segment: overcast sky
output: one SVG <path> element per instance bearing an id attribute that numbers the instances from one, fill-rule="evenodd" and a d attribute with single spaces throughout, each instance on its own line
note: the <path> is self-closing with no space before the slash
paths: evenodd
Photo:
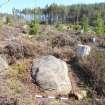
<path id="1" fill-rule="evenodd" d="M 6 4 L 1 7 L 0 8 L 0 12 L 6 12 L 11 13 L 12 11 L 11 12 L 12 8 L 22 9 L 25 8 L 29 8 L 40 7 L 38 6 L 42 7 L 45 7 L 48 3 L 48 5 L 54 3 L 66 5 L 77 4 L 82 4 L 80 3 L 85 4 L 96 3 L 105 2 L 105 0 L 10 0 L 10 2 L 6 3 L 5 2 L 8 0 L 0 0 L 0 5 L 3 3 L 5 3 Z"/>

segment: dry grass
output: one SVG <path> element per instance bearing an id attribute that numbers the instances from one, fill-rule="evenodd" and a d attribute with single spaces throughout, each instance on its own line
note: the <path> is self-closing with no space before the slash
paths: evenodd
<path id="1" fill-rule="evenodd" d="M 66 60 L 69 60 L 75 56 L 75 53 L 70 47 L 66 46 L 65 47 L 59 48 L 55 47 L 52 52 L 55 57 Z"/>
<path id="2" fill-rule="evenodd" d="M 15 91 L 17 93 L 21 93 L 22 91 L 22 87 L 20 82 L 16 80 L 9 79 L 8 81 L 7 79 L 7 83 L 10 88 L 11 89 Z"/>
<path id="3" fill-rule="evenodd" d="M 49 105 L 61 105 L 61 102 L 59 101 L 53 101 L 48 104 Z M 64 104 L 63 103 L 63 105 L 64 105 Z"/>
<path id="4" fill-rule="evenodd" d="M 21 81 L 25 81 L 29 79 L 30 72 L 31 64 L 30 65 L 31 60 L 27 59 L 23 59 L 16 62 L 18 63 L 16 64 L 11 65 L 11 67 L 7 72 L 7 77 L 21 80 Z"/>
<path id="5" fill-rule="evenodd" d="M 35 105 L 35 97 L 33 101 L 32 93 L 29 90 L 28 86 L 29 84 L 26 85 L 24 81 L 29 80 L 28 74 L 29 75 L 31 74 L 28 72 L 28 68 L 27 68 L 29 64 L 29 61 L 27 60 L 21 60 L 17 62 L 19 63 L 17 64 L 15 64 L 11 66 L 11 69 L 6 71 L 5 76 L 6 80 L 4 81 L 8 84 L 7 85 L 6 87 L 10 89 L 13 93 L 12 96 L 15 96 L 18 102 L 18 104 L 16 105 Z M 31 82 L 30 84 L 32 84 Z M 8 91 L 7 92 L 8 94 Z"/>
<path id="6" fill-rule="evenodd" d="M 101 96 L 105 96 L 105 64 L 104 66 L 105 62 L 105 55 L 104 51 L 99 51 L 96 50 L 92 51 L 90 55 L 89 55 L 87 59 L 85 59 L 82 61 L 78 63 L 79 64 L 74 66 L 79 68 L 78 69 L 79 75 L 80 73 L 82 78 L 83 77 L 82 79 L 89 88 L 91 92 L 96 92 L 95 93 L 95 95 L 97 95 L 101 97 Z M 90 93 L 92 94 L 94 93 Z"/>

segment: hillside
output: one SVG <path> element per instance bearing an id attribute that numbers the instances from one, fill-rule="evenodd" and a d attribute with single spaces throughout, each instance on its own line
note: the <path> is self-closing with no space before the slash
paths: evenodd
<path id="1" fill-rule="evenodd" d="M 105 61 L 105 36 L 89 35 L 87 33 L 82 35 L 79 33 L 72 30 L 70 30 L 65 26 L 64 30 L 63 31 L 59 31 L 54 25 L 41 25 L 40 28 L 40 32 L 36 35 L 31 35 L 24 33 L 27 29 L 28 28 L 23 28 L 26 26 L 21 25 L 17 26 L 7 25 L 4 24 L 0 33 L 0 88 L 0 105 L 75 105 L 94 105 L 92 104 L 99 105 L 104 105 L 105 103 L 105 99 L 104 101 L 105 95 L 105 65 L 104 67 Z M 33 60 L 41 59 L 41 57 L 45 56 L 49 56 L 47 55 L 51 55 L 65 62 L 66 62 L 68 69 L 68 75 L 70 82 L 71 80 L 72 87 L 71 91 L 67 94 L 60 93 L 59 95 L 55 92 L 54 94 L 52 90 L 45 90 L 41 88 L 41 84 L 33 83 L 32 79 L 32 72 Z M 89 55 L 89 56 L 83 58 L 79 57 L 76 53 L 77 44 L 80 43 L 86 45 L 91 46 L 91 51 Z M 44 74 L 41 76 L 43 81 L 45 74 L 46 76 L 48 71 L 44 72 L 44 66 L 43 69 Z M 91 40 L 94 36 L 96 38 L 96 42 L 95 43 Z M 49 96 L 53 96 L 57 99 L 48 99 Z M 39 95 L 43 96 L 42 98 L 38 98 L 37 95 Z M 65 100 L 61 99 L 61 97 L 67 98 Z M 56 76 L 57 72 L 53 75 L 57 78 Z M 52 79 L 50 77 L 46 79 L 48 80 Z M 60 76 L 61 71 L 57 74 Z M 58 69 L 59 71 L 60 67 L 62 71 L 61 65 Z M 51 72 L 48 72 L 49 74 L 48 75 L 51 75 Z M 47 86 L 47 81 L 45 85 L 43 86 Z M 53 66 L 53 62 L 49 62 L 52 63 Z"/>

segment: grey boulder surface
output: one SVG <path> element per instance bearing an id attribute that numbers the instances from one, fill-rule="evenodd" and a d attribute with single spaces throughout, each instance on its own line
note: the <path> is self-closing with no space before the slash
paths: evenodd
<path id="1" fill-rule="evenodd" d="M 49 55 L 48 56 L 44 56 L 38 59 L 34 59 L 32 65 L 32 74 L 31 72 L 32 78 L 42 89 L 47 90 L 53 92 L 55 92 L 57 94 L 68 94 L 71 90 L 72 88 L 70 80 L 68 74 L 68 68 L 66 62 L 65 62 L 61 60 L 56 58 L 56 57 Z"/>

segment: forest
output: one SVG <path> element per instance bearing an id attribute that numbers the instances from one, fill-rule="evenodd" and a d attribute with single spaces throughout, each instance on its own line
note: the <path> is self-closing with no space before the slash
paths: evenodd
<path id="1" fill-rule="evenodd" d="M 36 14 L 43 17 L 43 19 L 45 22 L 52 23 L 58 22 L 65 23 L 71 23 L 76 24 L 80 23 L 84 15 L 85 16 L 87 17 L 90 24 L 91 25 L 95 24 L 94 23 L 94 18 L 95 20 L 98 15 L 100 15 L 104 21 L 105 17 L 105 3 L 95 4 L 89 4 L 85 5 L 87 4 L 70 5 L 71 6 L 58 5 L 54 3 L 54 4 L 48 6 L 48 5 L 44 8 L 33 8 L 35 9 L 26 8 L 22 10 L 20 10 L 13 8 L 13 13 L 19 14 L 30 15 Z"/>

